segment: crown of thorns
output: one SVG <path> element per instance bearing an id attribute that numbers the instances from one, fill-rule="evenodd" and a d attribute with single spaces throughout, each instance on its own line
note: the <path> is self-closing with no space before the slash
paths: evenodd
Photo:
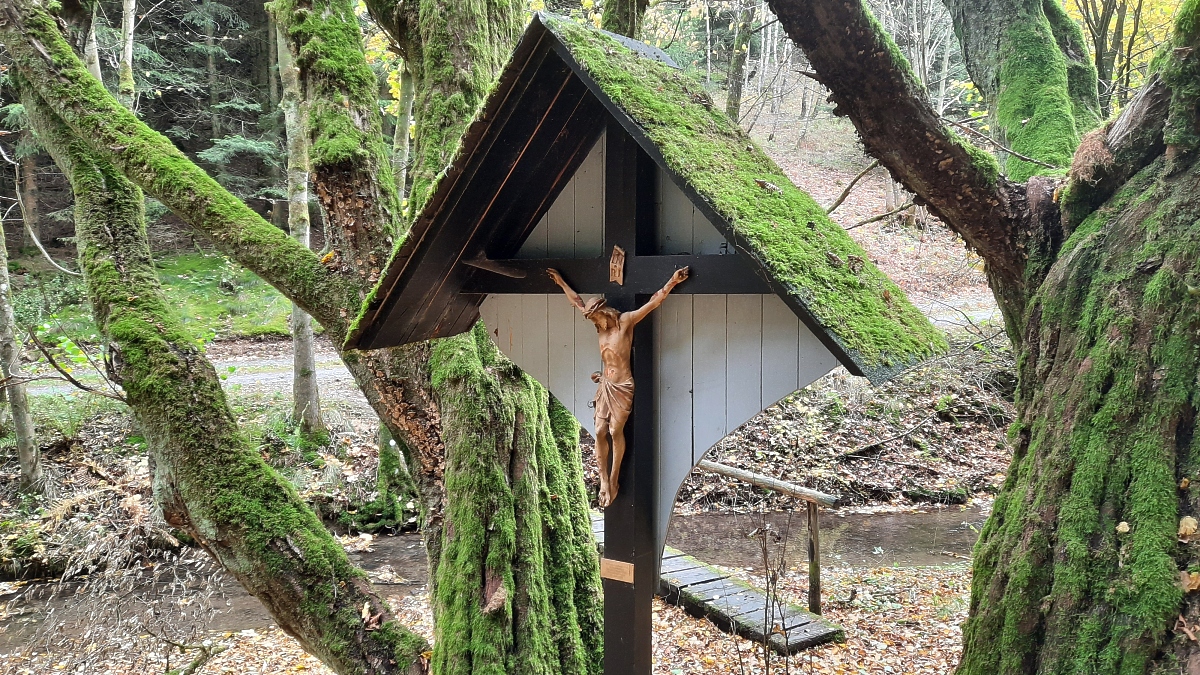
<path id="1" fill-rule="evenodd" d="M 586 304 L 583 313 L 585 318 L 590 319 L 593 314 L 607 306 L 606 300 L 601 297 L 590 299 Z"/>

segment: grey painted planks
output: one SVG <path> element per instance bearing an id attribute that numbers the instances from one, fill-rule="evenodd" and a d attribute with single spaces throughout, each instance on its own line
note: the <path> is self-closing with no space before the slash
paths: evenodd
<path id="1" fill-rule="evenodd" d="M 664 542 L 676 490 L 712 446 L 767 407 L 832 370 L 838 362 L 777 295 L 678 295 L 669 297 L 655 315 L 655 358 L 659 365 L 655 385 L 658 483 L 663 491 L 656 516 L 660 545 Z M 589 375 L 601 367 L 595 330 L 561 294 L 516 296 L 492 295 L 482 304 L 481 315 L 501 350 L 551 391 L 590 433 L 594 433 L 592 402 L 596 388 Z M 565 257 L 598 258 L 597 264 L 604 264 L 604 140 L 602 136 L 517 255 L 523 258 Z M 733 248 L 678 187 L 660 172 L 657 198 L 658 254 L 732 254 Z"/>
<path id="2" fill-rule="evenodd" d="M 659 170 L 657 203 L 658 211 L 658 255 L 696 254 L 731 254 L 735 252 L 732 247 L 716 228 L 694 205 L 672 180 Z"/>
<path id="3" fill-rule="evenodd" d="M 712 446 L 767 407 L 835 368 L 836 360 L 778 297 L 759 295 L 680 295 L 669 297 L 653 316 L 656 326 L 655 356 L 660 366 L 655 385 L 657 442 L 659 447 L 658 484 L 668 493 L 660 500 L 657 518 L 660 542 L 664 541 L 677 488 Z M 483 304 L 480 315 L 502 351 L 543 384 L 572 411 L 589 433 L 594 433 L 592 402 L 596 388 L 589 376 L 601 366 L 595 329 L 561 294 L 551 295 L 491 295 Z"/>
<path id="4" fill-rule="evenodd" d="M 599 257 L 603 252 L 604 194 L 605 183 L 604 166 L 605 141 L 603 133 L 577 171 L 536 226 L 515 257 L 525 259 L 586 257 Z"/>

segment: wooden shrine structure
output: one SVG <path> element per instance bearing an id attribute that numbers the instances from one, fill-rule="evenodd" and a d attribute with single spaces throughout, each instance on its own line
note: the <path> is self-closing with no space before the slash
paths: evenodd
<path id="1" fill-rule="evenodd" d="M 652 667 L 652 602 L 674 498 L 684 479 L 716 442 L 772 404 L 839 366 L 878 382 L 945 347 L 944 339 L 814 201 L 796 187 L 666 54 L 639 42 L 572 23 L 565 18 L 536 14 L 497 85 L 382 279 L 347 346 L 374 349 L 462 333 L 482 319 L 501 350 L 571 410 L 586 429 L 595 431 L 590 404 L 597 387 L 588 378 L 600 365 L 595 328 L 572 307 L 544 270 L 554 267 L 586 299 L 600 295 L 621 312 L 638 307 L 680 267 L 690 267 L 691 275 L 635 333 L 632 358 L 636 389 L 618 498 L 605 512 L 605 672 L 611 675 L 646 675 Z M 623 275 L 609 274 L 617 248 L 624 254 Z"/>

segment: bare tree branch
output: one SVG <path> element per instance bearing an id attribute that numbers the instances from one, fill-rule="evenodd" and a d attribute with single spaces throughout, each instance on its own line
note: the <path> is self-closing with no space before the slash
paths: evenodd
<path id="1" fill-rule="evenodd" d="M 826 211 L 827 214 L 831 214 L 843 204 L 858 183 L 868 174 L 880 165 L 880 160 L 877 159 L 858 174 L 835 201 Z"/>

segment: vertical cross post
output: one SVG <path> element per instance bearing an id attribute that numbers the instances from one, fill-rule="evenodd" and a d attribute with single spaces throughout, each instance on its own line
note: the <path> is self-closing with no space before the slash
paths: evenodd
<path id="1" fill-rule="evenodd" d="M 807 546 L 809 573 L 809 595 L 808 604 L 810 612 L 817 615 L 821 615 L 821 583 L 819 529 L 819 507 L 816 501 L 807 501 L 808 531 L 809 536 Z"/>
<path id="2" fill-rule="evenodd" d="M 619 478 L 619 492 L 615 501 L 605 511 L 605 557 L 609 562 L 602 567 L 617 573 L 604 575 L 605 675 L 650 675 L 653 661 L 653 600 L 658 582 L 656 534 L 656 483 L 654 348 L 653 321 L 647 320 L 637 326 L 633 340 L 632 365 L 635 388 L 632 413 L 624 430 L 627 447 Z M 605 253 L 620 245 L 627 253 L 627 263 L 634 262 L 638 253 L 645 251 L 647 232 L 653 233 L 653 181 L 647 181 L 645 167 L 638 168 L 640 151 L 634 141 L 614 122 L 606 135 Z M 631 311 L 648 300 L 649 296 L 625 292 L 614 282 L 605 296 L 610 306 L 622 312 Z M 617 577 L 626 573 L 632 564 L 632 583 Z"/>

